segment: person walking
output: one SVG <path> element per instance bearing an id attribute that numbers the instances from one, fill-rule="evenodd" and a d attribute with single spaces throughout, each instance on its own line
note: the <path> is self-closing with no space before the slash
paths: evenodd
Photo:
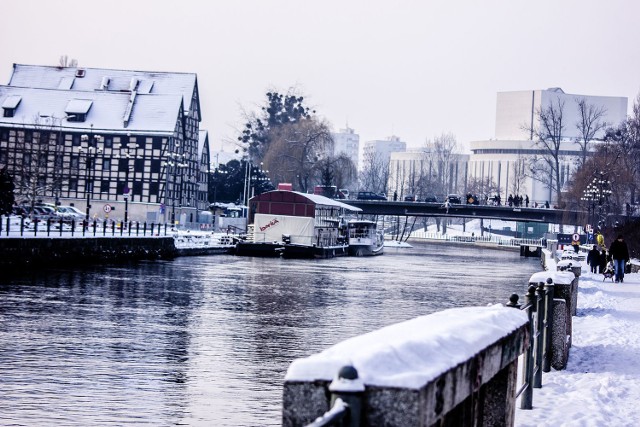
<path id="1" fill-rule="evenodd" d="M 587 263 L 590 267 L 591 273 L 597 274 L 596 273 L 598 272 L 598 268 L 600 264 L 600 253 L 596 245 L 593 245 L 591 250 L 588 252 L 587 259 Z"/>
<path id="2" fill-rule="evenodd" d="M 613 261 L 615 273 L 615 283 L 623 282 L 624 277 L 625 265 L 629 260 L 629 254 L 627 245 L 624 239 L 622 234 L 619 234 L 616 240 L 610 245 L 609 252 L 611 257 Z"/>
<path id="3" fill-rule="evenodd" d="M 609 260 L 608 259 L 609 257 L 605 248 L 601 247 L 599 270 L 599 274 L 604 274 L 607 264 Z"/>
<path id="4" fill-rule="evenodd" d="M 526 195 L 525 198 L 526 207 L 529 207 L 529 203 L 530 201 L 528 195 Z"/>

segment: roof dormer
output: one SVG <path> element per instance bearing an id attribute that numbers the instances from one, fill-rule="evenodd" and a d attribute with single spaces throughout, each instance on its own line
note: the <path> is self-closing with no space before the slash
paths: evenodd
<path id="1" fill-rule="evenodd" d="M 69 122 L 84 122 L 93 102 L 92 100 L 80 99 L 71 99 L 65 109 L 65 113 L 67 114 Z"/>
<path id="2" fill-rule="evenodd" d="M 14 116 L 17 108 L 21 101 L 22 97 L 19 95 L 9 95 L 4 101 L 2 105 L 4 112 L 3 116 L 9 118 Z"/>

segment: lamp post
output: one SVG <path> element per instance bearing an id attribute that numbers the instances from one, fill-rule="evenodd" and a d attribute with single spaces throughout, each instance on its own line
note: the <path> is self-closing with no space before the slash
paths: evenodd
<path id="1" fill-rule="evenodd" d="M 86 202 L 86 215 L 85 220 L 88 225 L 90 218 L 91 198 L 91 194 L 93 191 L 93 174 L 95 166 L 95 160 L 98 155 L 102 153 L 102 148 L 99 148 L 97 144 L 102 142 L 103 138 L 99 135 L 93 135 L 92 132 L 90 136 L 85 134 L 81 135 L 81 141 L 83 145 L 79 149 L 79 153 L 85 155 L 86 165 L 86 170 L 85 174 L 86 180 L 85 184 Z"/>
<path id="2" fill-rule="evenodd" d="M 580 200 L 587 202 L 589 221 L 595 223 L 597 218 L 598 228 L 602 228 L 606 226 L 607 218 L 609 210 L 609 197 L 612 193 L 611 187 L 611 183 L 607 178 L 605 172 L 597 172 L 592 181 L 587 185 Z"/>

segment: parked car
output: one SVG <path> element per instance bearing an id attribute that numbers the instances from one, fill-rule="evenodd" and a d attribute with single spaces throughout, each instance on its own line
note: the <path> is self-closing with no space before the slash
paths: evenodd
<path id="1" fill-rule="evenodd" d="M 437 199 L 436 195 L 430 194 L 432 195 L 427 195 L 424 200 L 425 202 L 430 203 L 438 203 L 438 197 Z"/>
<path id="2" fill-rule="evenodd" d="M 417 197 L 414 195 L 408 195 L 404 197 L 404 201 L 408 201 L 413 202 L 417 201 Z"/>
<path id="3" fill-rule="evenodd" d="M 359 191 L 357 196 L 357 200 L 385 200 L 386 202 L 387 198 L 385 196 L 369 191 Z"/>
<path id="4" fill-rule="evenodd" d="M 84 219 L 86 215 L 78 209 L 72 206 L 59 206 L 57 211 L 59 216 L 63 218 L 63 220 L 68 221 L 75 221 Z"/>
<path id="5" fill-rule="evenodd" d="M 341 193 L 344 197 L 344 199 L 349 199 L 350 193 L 348 189 L 339 189 L 339 193 Z"/>
<path id="6" fill-rule="evenodd" d="M 449 194 L 447 197 L 447 199 L 450 204 L 461 204 L 462 202 L 461 198 L 459 195 L 455 194 Z"/>
<path id="7" fill-rule="evenodd" d="M 51 220 L 54 221 L 59 218 L 54 208 L 49 206 L 41 205 L 37 205 L 33 207 L 33 213 L 32 218 L 36 220 L 43 221 Z"/>

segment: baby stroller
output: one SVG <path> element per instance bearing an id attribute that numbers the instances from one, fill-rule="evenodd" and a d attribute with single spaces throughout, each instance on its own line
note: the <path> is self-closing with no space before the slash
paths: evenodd
<path id="1" fill-rule="evenodd" d="M 604 272 L 603 273 L 603 277 L 604 275 L 603 282 L 607 279 L 611 279 L 613 283 L 615 273 L 612 262 L 610 262 L 612 261 L 608 262 Z"/>

